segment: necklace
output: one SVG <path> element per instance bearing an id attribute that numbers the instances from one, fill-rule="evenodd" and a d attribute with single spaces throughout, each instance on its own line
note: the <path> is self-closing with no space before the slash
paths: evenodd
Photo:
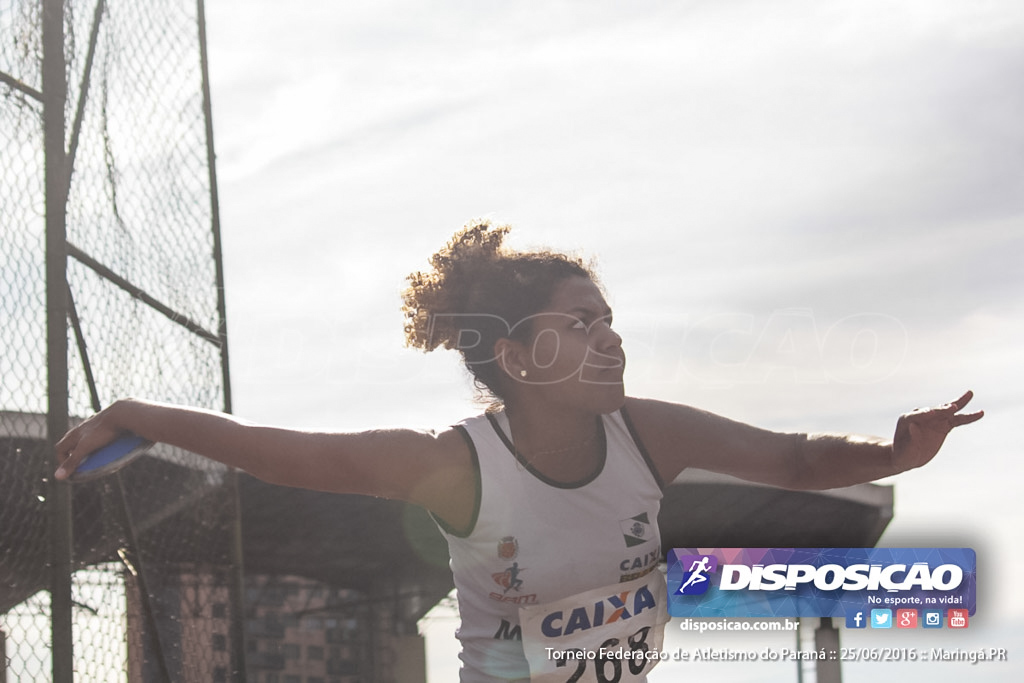
<path id="1" fill-rule="evenodd" d="M 515 442 L 513 437 L 513 444 L 517 455 L 523 458 L 528 463 L 541 456 L 556 455 L 584 449 L 597 441 L 596 435 L 592 435 L 587 438 L 577 443 L 557 449 L 544 449 L 533 451 L 533 455 L 527 459 L 525 455 L 515 446 Z"/>
<path id="2" fill-rule="evenodd" d="M 593 432 L 586 438 L 566 446 L 559 448 L 534 450 L 529 457 L 519 449 L 512 426 L 506 410 L 506 417 L 508 421 L 509 443 L 517 464 L 517 468 L 522 469 L 523 466 L 532 467 L 534 462 L 540 457 L 560 455 L 572 452 L 580 452 L 593 446 L 599 439 L 603 432 L 600 423 L 600 417 L 598 417 L 597 431 Z"/>

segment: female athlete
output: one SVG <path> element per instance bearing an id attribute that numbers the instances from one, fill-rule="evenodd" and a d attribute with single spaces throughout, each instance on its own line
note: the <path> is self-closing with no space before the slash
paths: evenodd
<path id="1" fill-rule="evenodd" d="M 67 479 L 85 456 L 127 431 L 191 451 L 244 470 L 266 482 L 310 489 L 399 499 L 427 508 L 447 537 L 461 611 L 462 681 L 565 680 L 567 660 L 550 655 L 618 643 L 630 651 L 658 650 L 666 617 L 664 579 L 658 571 L 622 573 L 623 560 L 660 552 L 657 516 L 663 487 L 690 466 L 791 489 L 826 489 L 874 480 L 929 463 L 952 428 L 981 419 L 983 413 L 961 413 L 972 393 L 941 407 L 914 411 L 899 417 L 892 440 L 832 434 L 785 434 L 760 429 L 682 405 L 625 396 L 623 342 L 612 326 L 612 313 L 592 273 L 577 259 L 553 252 L 513 252 L 501 245 L 508 229 L 481 221 L 469 224 L 432 258 L 429 271 L 414 273 L 403 296 L 408 344 L 426 351 L 442 346 L 460 352 L 477 385 L 494 399 L 490 411 L 435 434 L 396 429 L 355 433 L 311 433 L 254 425 L 223 414 L 138 400 L 121 400 L 69 431 L 57 444 L 58 479 Z M 654 662 L 629 660 L 622 667 L 640 681 Z"/>

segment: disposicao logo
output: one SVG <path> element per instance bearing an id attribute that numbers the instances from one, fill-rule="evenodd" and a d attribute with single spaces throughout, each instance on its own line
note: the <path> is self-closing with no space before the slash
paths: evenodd
<path id="1" fill-rule="evenodd" d="M 710 575 L 716 571 L 718 564 L 717 558 L 712 555 L 688 555 L 677 558 L 682 567 L 689 567 L 683 575 L 683 581 L 676 592 L 681 595 L 698 595 L 706 593 L 711 584 Z"/>
<path id="2" fill-rule="evenodd" d="M 845 617 L 850 628 L 863 628 L 869 615 L 872 628 L 891 628 L 895 608 L 923 613 L 924 609 L 959 609 L 973 616 L 975 608 L 976 556 L 970 548 L 720 548 L 716 549 L 673 549 L 668 556 L 669 614 L 677 617 L 782 617 L 815 616 Z M 886 609 L 891 614 L 887 625 L 876 622 L 874 616 Z"/>

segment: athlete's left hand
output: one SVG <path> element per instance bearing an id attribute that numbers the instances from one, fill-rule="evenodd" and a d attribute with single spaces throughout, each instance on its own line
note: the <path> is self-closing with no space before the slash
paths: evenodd
<path id="1" fill-rule="evenodd" d="M 984 412 L 963 413 L 959 412 L 973 399 L 973 392 L 968 391 L 956 401 L 935 408 L 917 409 L 901 416 L 898 420 L 893 441 L 893 464 L 899 472 L 925 465 L 936 455 L 950 431 L 959 426 L 975 422 L 984 416 Z"/>

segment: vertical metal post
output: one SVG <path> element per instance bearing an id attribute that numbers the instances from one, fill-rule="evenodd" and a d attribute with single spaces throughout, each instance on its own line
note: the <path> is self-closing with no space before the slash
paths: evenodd
<path id="1" fill-rule="evenodd" d="M 229 355 L 226 316 L 225 285 L 221 231 L 219 216 L 219 201 L 212 117 L 212 100 L 210 87 L 204 0 L 197 0 L 198 33 L 200 52 L 203 104 L 210 192 L 211 226 L 213 238 L 213 256 L 215 264 L 218 316 L 218 335 L 220 342 L 224 412 L 232 413 L 232 398 L 229 367 Z M 240 494 L 237 472 L 232 472 L 229 476 L 227 485 L 232 494 L 234 502 L 232 537 L 232 561 L 235 571 L 231 586 L 231 602 L 229 634 L 233 662 L 231 676 L 232 683 L 245 683 L 247 678 L 246 671 L 244 580 Z"/>
<path id="2" fill-rule="evenodd" d="M 65 149 L 65 106 L 67 95 L 64 48 L 63 0 L 42 0 L 42 76 L 45 176 L 47 368 L 48 411 L 47 418 L 48 440 L 51 446 L 42 465 L 49 481 L 48 501 L 50 548 L 50 574 L 52 657 L 52 679 L 54 683 L 73 683 L 72 597 L 71 592 L 72 546 L 71 493 L 68 484 L 56 482 L 49 474 L 54 468 L 52 447 L 68 428 L 68 350 L 67 327 L 68 313 L 67 290 L 66 205 L 69 174 Z"/>
<path id="3" fill-rule="evenodd" d="M 219 215 L 219 197 L 216 170 L 216 163 L 208 62 L 205 16 L 205 4 L 203 0 L 197 0 L 198 24 L 202 81 L 203 109 L 204 114 L 211 204 L 211 227 L 213 238 L 213 256 L 215 264 L 219 323 L 218 336 L 220 340 L 222 367 L 222 382 L 224 390 L 224 410 L 228 413 L 232 412 L 232 398 L 230 380 L 227 335 L 225 291 L 221 230 Z"/>
<path id="4" fill-rule="evenodd" d="M 234 501 L 232 536 L 232 561 L 235 570 L 230 585 L 230 599 L 231 603 L 229 629 L 229 638 L 231 645 L 231 683 L 247 683 L 245 636 L 245 627 L 246 611 L 244 593 L 244 574 L 241 520 L 240 490 L 237 471 L 228 474 L 228 486 Z"/>
<path id="5" fill-rule="evenodd" d="M 801 630 L 802 622 L 801 618 L 797 617 L 796 639 L 795 650 L 798 652 L 802 651 L 802 642 L 801 638 L 802 634 Z M 803 678 L 803 669 L 802 662 L 798 659 L 796 663 L 797 671 L 797 683 L 804 683 Z"/>
<path id="6" fill-rule="evenodd" d="M 831 617 L 821 617 L 819 626 L 815 632 L 815 649 L 826 653 L 826 658 L 816 660 L 816 683 L 841 683 L 842 679 L 841 672 L 841 666 L 838 656 L 827 656 L 831 653 L 839 653 L 839 631 L 835 628 Z"/>

